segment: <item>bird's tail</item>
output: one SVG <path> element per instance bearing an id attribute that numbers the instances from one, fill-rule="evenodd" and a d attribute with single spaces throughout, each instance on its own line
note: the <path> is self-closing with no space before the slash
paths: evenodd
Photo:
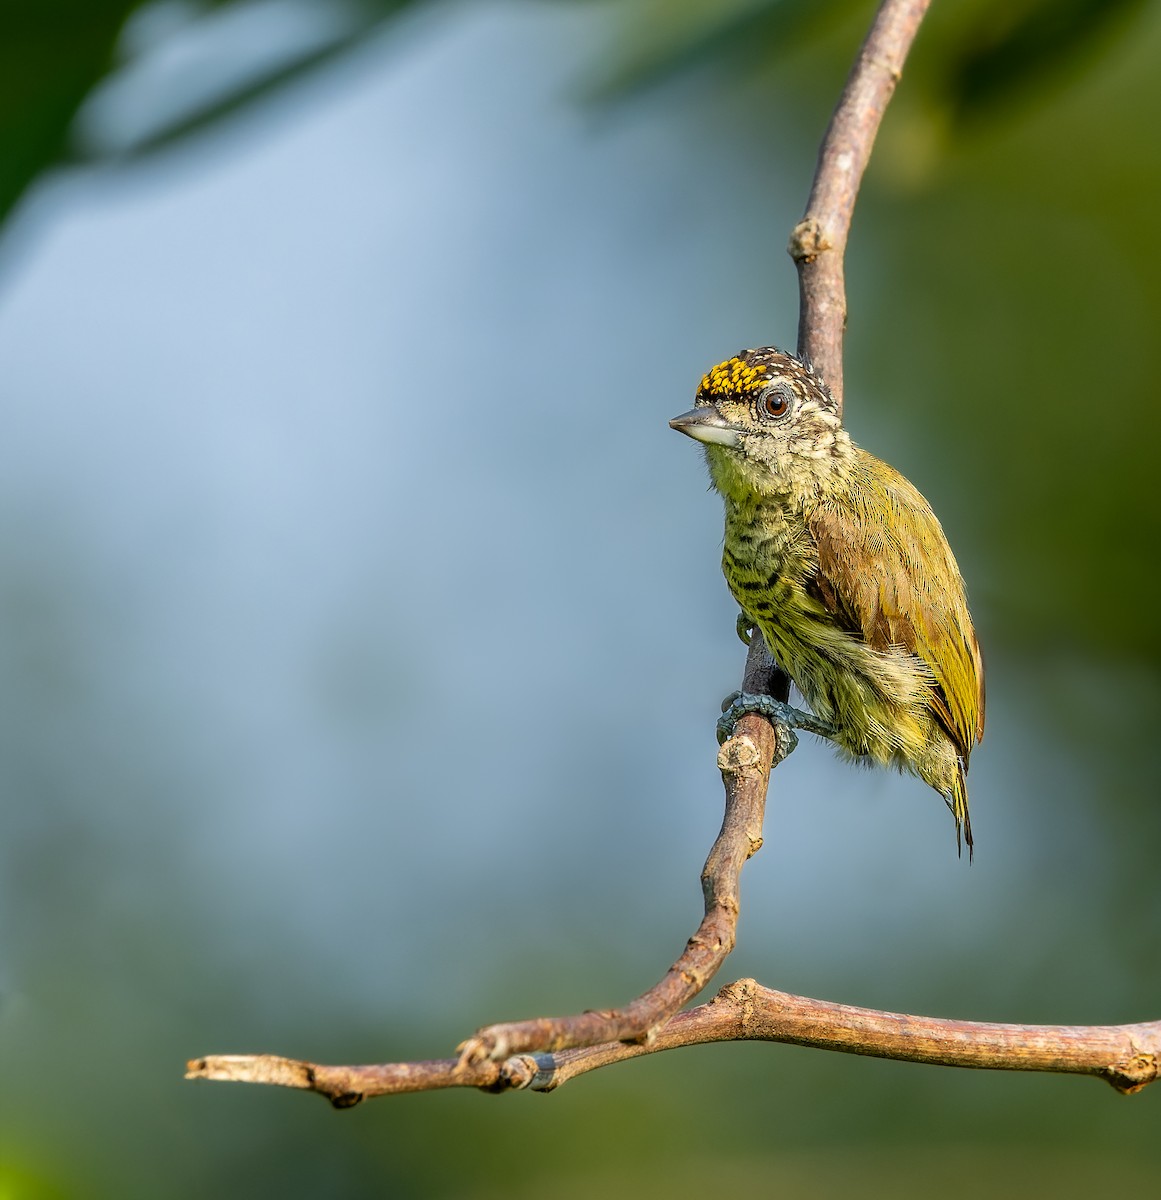
<path id="1" fill-rule="evenodd" d="M 956 822 L 957 853 L 962 856 L 962 848 L 965 841 L 968 849 L 970 863 L 973 856 L 973 844 L 965 776 L 965 767 L 961 760 L 952 785 L 951 794 L 947 798 L 948 805 L 951 810 Z"/>

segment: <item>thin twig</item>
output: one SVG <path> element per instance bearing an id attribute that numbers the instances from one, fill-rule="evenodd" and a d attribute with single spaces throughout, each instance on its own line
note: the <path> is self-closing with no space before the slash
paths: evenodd
<path id="1" fill-rule="evenodd" d="M 788 249 L 798 268 L 800 295 L 798 352 L 819 370 L 841 408 L 843 400 L 843 365 L 842 346 L 846 320 L 844 257 L 856 197 L 885 108 L 902 74 L 903 65 L 931 0 L 885 0 L 879 9 L 858 56 L 824 138 L 805 215 L 791 234 Z"/>
<path id="2" fill-rule="evenodd" d="M 711 1002 L 678 1014 L 646 1044 L 617 1042 L 552 1053 L 520 1054 L 501 1063 L 486 1061 L 471 1066 L 453 1058 L 423 1062 L 331 1068 L 272 1056 L 221 1056 L 189 1062 L 187 1078 L 256 1082 L 309 1090 L 325 1096 L 337 1107 L 349 1107 L 368 1097 L 454 1087 L 473 1087 L 495 1092 L 517 1089 L 548 1091 L 590 1071 L 660 1051 L 719 1041 L 770 1041 L 906 1061 L 970 1068 L 1086 1074 L 1103 1078 L 1122 1094 L 1132 1094 L 1156 1079 L 1161 1069 L 1161 1021 L 1121 1026 L 1027 1026 L 946 1020 L 871 1010 L 776 992 L 747 979 L 725 986 Z"/>

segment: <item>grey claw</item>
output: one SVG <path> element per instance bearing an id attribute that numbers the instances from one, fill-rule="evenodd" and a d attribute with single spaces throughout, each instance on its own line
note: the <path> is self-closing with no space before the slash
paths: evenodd
<path id="1" fill-rule="evenodd" d="M 720 745 L 732 735 L 737 722 L 746 713 L 759 713 L 766 717 L 778 730 L 779 761 L 794 750 L 798 741 L 795 729 L 804 729 L 821 737 L 833 737 L 836 731 L 834 726 L 810 713 L 797 709 L 768 695 L 739 692 L 727 697 L 723 713 L 717 724 L 717 736 Z"/>
<path id="2" fill-rule="evenodd" d="M 761 713 L 774 725 L 777 732 L 776 753 L 776 762 L 780 762 L 796 748 L 798 739 L 793 727 L 795 710 L 769 696 L 743 693 L 735 693 L 727 699 L 729 703 L 717 724 L 717 737 L 720 745 L 732 736 L 737 722 L 743 715 L 753 712 Z"/>

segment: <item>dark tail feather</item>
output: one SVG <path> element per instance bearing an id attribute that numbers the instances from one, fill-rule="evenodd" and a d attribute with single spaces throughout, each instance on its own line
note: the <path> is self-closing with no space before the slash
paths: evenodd
<path id="1" fill-rule="evenodd" d="M 973 858 L 973 841 L 968 804 L 968 799 L 963 767 L 961 766 L 953 786 L 948 802 L 956 822 L 957 853 L 962 857 L 962 846 L 965 841 L 969 854 L 969 864 Z"/>

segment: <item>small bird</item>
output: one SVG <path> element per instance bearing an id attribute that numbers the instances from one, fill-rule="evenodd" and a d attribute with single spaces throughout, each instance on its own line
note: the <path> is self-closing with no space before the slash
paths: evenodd
<path id="1" fill-rule="evenodd" d="M 739 632 L 758 628 L 774 657 L 809 704 L 817 721 L 768 697 L 739 695 L 722 720 L 724 736 L 743 712 L 760 711 L 782 723 L 824 734 L 854 760 L 894 766 L 918 775 L 943 797 L 956 821 L 957 845 L 973 846 L 965 779 L 971 749 L 983 737 L 984 677 L 982 657 L 967 606 L 964 583 L 941 526 L 923 496 L 900 473 L 851 442 L 830 391 L 811 365 L 772 347 L 746 350 L 712 368 L 700 382 L 694 409 L 670 421 L 671 427 L 703 443 L 712 483 L 725 502 L 724 576 L 740 609 Z"/>

